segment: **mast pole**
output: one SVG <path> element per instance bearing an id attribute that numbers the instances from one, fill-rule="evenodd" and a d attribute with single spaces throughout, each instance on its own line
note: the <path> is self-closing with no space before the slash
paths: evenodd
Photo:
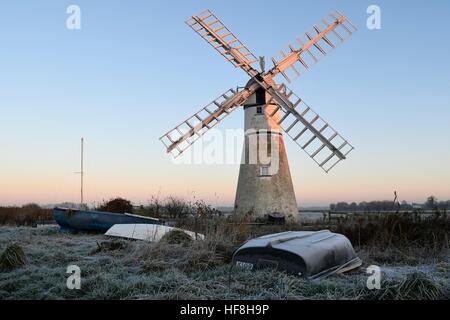
<path id="1" fill-rule="evenodd" d="M 81 141 L 81 169 L 80 173 L 81 179 L 81 189 L 80 196 L 81 200 L 80 204 L 83 205 L 83 194 L 84 176 L 84 167 L 83 163 L 84 153 L 84 139 L 82 136 Z"/>

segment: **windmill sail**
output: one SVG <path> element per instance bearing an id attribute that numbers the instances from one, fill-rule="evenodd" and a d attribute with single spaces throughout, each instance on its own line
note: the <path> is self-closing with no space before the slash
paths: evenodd
<path id="1" fill-rule="evenodd" d="M 276 121 L 279 126 L 327 173 L 339 162 L 345 159 L 348 154 L 355 148 L 316 113 L 301 99 L 283 84 L 276 88 L 273 93 L 272 98 L 279 106 L 267 115 L 274 117 L 277 112 L 280 111 L 280 117 Z"/>
<path id="2" fill-rule="evenodd" d="M 322 19 L 301 37 L 297 38 L 295 45 L 289 44 L 287 50 L 280 50 L 279 56 L 271 58 L 274 66 L 269 73 L 274 77 L 281 75 L 290 83 L 294 79 L 298 77 L 332 50 L 347 39 L 357 30 L 347 17 L 342 15 L 337 10 L 329 15 Z"/>
<path id="3" fill-rule="evenodd" d="M 229 89 L 224 93 L 183 122 L 159 138 L 166 148 L 168 153 L 170 152 L 174 157 L 178 157 L 182 153 L 189 147 L 199 138 L 204 135 L 207 131 L 219 123 L 246 100 L 251 95 L 252 91 L 247 89 L 242 91 L 237 91 L 233 89 Z"/>
<path id="4" fill-rule="evenodd" d="M 252 52 L 239 40 L 237 38 L 211 11 L 207 10 L 200 14 L 189 19 L 186 23 L 189 26 L 226 59 L 236 67 L 239 67 L 243 69 L 252 77 L 257 75 L 258 73 L 251 65 L 258 60 Z"/>
<path id="5" fill-rule="evenodd" d="M 166 147 L 175 157 L 179 155 L 210 129 L 219 123 L 238 106 L 243 105 L 248 98 L 260 88 L 264 89 L 278 107 L 269 114 L 284 130 L 324 171 L 328 172 L 350 152 L 354 149 L 346 140 L 297 96 L 283 84 L 278 85 L 274 82 L 280 74 L 290 83 L 292 78 L 298 77 L 313 64 L 317 62 L 340 43 L 344 41 L 357 30 L 347 17 L 336 11 L 332 13 L 313 26 L 311 31 L 304 32 L 304 39 L 297 38 L 297 48 L 289 44 L 289 51 L 280 51 L 281 59 L 272 58 L 274 66 L 270 71 L 261 73 L 251 66 L 258 60 L 255 56 L 211 11 L 207 10 L 200 14 L 193 17 L 185 22 L 210 45 L 236 67 L 242 68 L 252 79 L 246 89 L 242 91 L 229 90 L 160 138 Z M 282 117 L 278 117 L 278 110 Z"/>

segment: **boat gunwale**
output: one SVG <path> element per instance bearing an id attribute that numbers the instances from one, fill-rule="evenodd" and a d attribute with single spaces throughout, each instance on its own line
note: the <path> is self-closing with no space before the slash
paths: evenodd
<path id="1" fill-rule="evenodd" d="M 89 210 L 73 208 L 58 207 L 54 207 L 53 210 L 67 211 L 82 212 L 90 213 L 95 214 L 117 215 L 125 215 L 131 217 L 140 218 L 154 221 L 163 222 L 163 220 L 156 218 L 139 215 L 130 213 L 124 213 L 110 212 L 94 210 Z"/>

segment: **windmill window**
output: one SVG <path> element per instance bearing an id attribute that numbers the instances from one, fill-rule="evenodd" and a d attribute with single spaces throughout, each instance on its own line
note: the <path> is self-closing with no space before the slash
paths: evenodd
<path id="1" fill-rule="evenodd" d="M 256 114 L 262 114 L 263 112 L 262 111 L 262 107 L 257 107 L 256 110 Z"/>
<path id="2" fill-rule="evenodd" d="M 261 166 L 260 169 L 260 176 L 270 176 L 269 170 L 269 166 Z"/>

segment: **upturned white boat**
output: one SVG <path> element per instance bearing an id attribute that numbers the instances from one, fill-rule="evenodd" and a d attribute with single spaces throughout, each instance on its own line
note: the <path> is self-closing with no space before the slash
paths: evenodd
<path id="1" fill-rule="evenodd" d="M 105 234 L 105 235 L 114 237 L 118 237 L 130 239 L 140 240 L 152 242 L 157 242 L 161 240 L 167 233 L 174 230 L 178 230 L 184 232 L 194 240 L 203 240 L 205 235 L 187 230 L 162 225 L 150 224 L 114 224 Z"/>

